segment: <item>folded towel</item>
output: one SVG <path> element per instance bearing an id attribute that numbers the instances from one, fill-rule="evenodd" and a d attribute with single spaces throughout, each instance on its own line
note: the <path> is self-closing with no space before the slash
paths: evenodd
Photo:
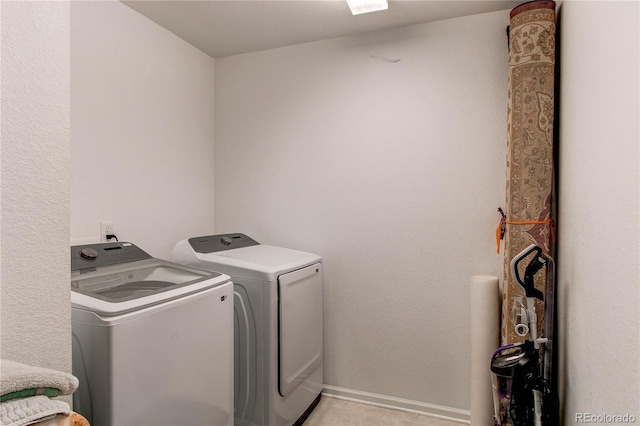
<path id="1" fill-rule="evenodd" d="M 36 420 L 36 423 L 31 423 L 27 426 L 75 426 L 72 419 L 71 415 L 59 414 L 45 419 Z"/>
<path id="2" fill-rule="evenodd" d="M 71 414 L 70 405 L 63 401 L 58 400 L 54 400 L 42 395 L 36 396 L 8 401 L 0 403 L 0 425 L 5 426 L 20 426 L 27 425 L 61 414 Z"/>
<path id="3" fill-rule="evenodd" d="M 2 359 L 0 362 L 0 402 L 37 395 L 44 395 L 50 397 L 54 397 L 60 395 L 70 395 L 78 388 L 78 379 L 70 374 L 59 371 L 41 367 L 30 366 L 13 361 Z"/>

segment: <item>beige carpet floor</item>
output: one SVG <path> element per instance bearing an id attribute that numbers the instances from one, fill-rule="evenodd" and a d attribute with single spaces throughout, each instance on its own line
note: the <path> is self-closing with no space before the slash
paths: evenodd
<path id="1" fill-rule="evenodd" d="M 314 411 L 305 422 L 304 426 L 405 426 L 460 426 L 460 423 L 456 423 L 442 420 L 427 416 L 351 402 L 330 397 L 324 396 Z"/>

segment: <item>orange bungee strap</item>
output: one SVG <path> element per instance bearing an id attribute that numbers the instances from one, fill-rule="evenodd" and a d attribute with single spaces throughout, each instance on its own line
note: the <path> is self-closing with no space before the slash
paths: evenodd
<path id="1" fill-rule="evenodd" d="M 506 225 L 514 225 L 518 226 L 531 225 L 538 225 L 549 224 L 550 234 L 552 243 L 555 243 L 555 237 L 553 227 L 553 219 L 547 219 L 539 221 L 510 221 L 506 219 L 506 215 L 503 210 L 499 206 L 498 211 L 501 215 L 500 221 L 496 230 L 496 236 L 497 252 L 499 255 L 500 251 L 501 241 L 503 241 L 506 230 Z"/>

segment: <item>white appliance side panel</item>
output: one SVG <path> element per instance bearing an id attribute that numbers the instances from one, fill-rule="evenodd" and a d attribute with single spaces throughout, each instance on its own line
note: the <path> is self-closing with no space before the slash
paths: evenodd
<path id="1" fill-rule="evenodd" d="M 203 292 L 200 297 L 164 310 L 151 312 L 147 315 L 117 324 L 112 327 L 112 425 L 201 425 L 206 424 L 233 425 L 233 285 L 229 283 Z"/>
<path id="2" fill-rule="evenodd" d="M 262 312 L 261 306 L 253 306 L 257 303 L 252 304 L 250 293 L 243 284 L 234 283 L 234 393 L 234 412 L 235 420 L 234 424 L 238 425 L 249 424 L 252 420 L 257 407 L 261 407 L 262 395 L 258 393 L 259 384 L 258 357 L 262 358 L 259 353 L 259 343 L 257 332 L 257 325 L 254 308 Z"/>
<path id="3" fill-rule="evenodd" d="M 286 396 L 290 393 L 301 383 L 322 363 L 323 339 L 323 316 L 322 265 L 318 263 L 296 271 L 281 275 L 278 280 L 279 302 L 279 391 L 282 396 Z"/>

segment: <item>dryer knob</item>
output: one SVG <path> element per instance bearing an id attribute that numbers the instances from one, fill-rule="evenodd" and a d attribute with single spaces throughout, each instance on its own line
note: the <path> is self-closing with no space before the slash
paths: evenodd
<path id="1" fill-rule="evenodd" d="M 80 253 L 81 257 L 87 260 L 94 260 L 98 257 L 98 253 L 95 249 L 89 248 L 83 248 Z"/>
<path id="2" fill-rule="evenodd" d="M 226 245 L 227 246 L 231 245 L 232 241 L 232 239 L 228 237 L 222 237 L 221 240 L 222 244 Z"/>

